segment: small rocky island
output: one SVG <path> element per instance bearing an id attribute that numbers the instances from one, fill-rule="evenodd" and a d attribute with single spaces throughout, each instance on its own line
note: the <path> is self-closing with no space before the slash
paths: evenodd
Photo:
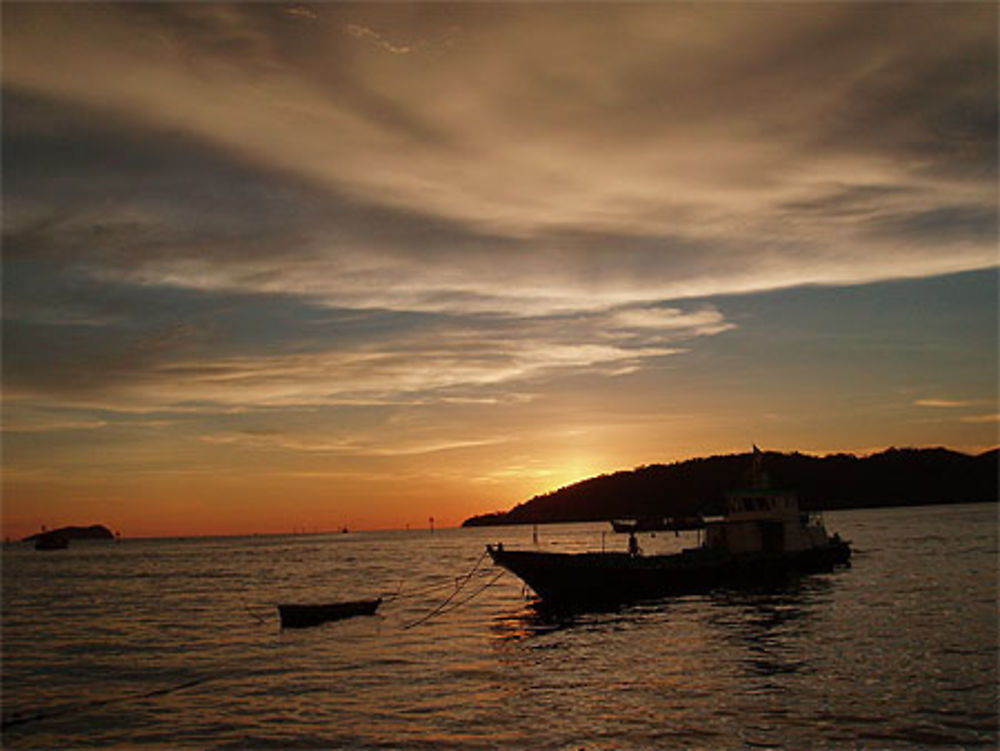
<path id="1" fill-rule="evenodd" d="M 99 524 L 84 527 L 78 526 L 68 526 L 57 529 L 44 531 L 23 538 L 22 542 L 34 542 L 43 537 L 57 537 L 66 540 L 113 540 L 116 536 L 106 527 Z"/>

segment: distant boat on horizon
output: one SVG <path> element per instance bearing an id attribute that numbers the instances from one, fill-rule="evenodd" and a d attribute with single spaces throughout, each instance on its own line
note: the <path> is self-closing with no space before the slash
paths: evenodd
<path id="1" fill-rule="evenodd" d="M 23 542 L 34 542 L 37 549 L 45 549 L 49 550 L 62 549 L 68 546 L 70 540 L 112 540 L 116 537 L 106 526 L 95 524 L 87 527 L 77 526 L 67 526 L 56 529 L 48 529 L 43 525 L 40 532 L 22 538 Z M 58 540 L 64 540 L 66 544 L 62 546 Z"/>
<path id="2" fill-rule="evenodd" d="M 610 521 L 614 531 L 618 533 L 630 533 L 660 531 L 688 531 L 705 528 L 706 522 L 702 514 L 692 516 L 678 517 L 646 517 L 622 519 L 614 519 Z"/>

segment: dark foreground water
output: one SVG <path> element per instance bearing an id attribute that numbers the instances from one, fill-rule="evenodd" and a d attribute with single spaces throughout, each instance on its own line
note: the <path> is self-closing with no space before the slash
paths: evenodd
<path id="1" fill-rule="evenodd" d="M 233 748 L 843 748 L 900 749 L 997 747 L 997 506 L 986 504 L 828 513 L 827 525 L 855 543 L 853 568 L 799 580 L 779 590 L 691 596 L 558 620 L 542 617 L 523 599 L 521 582 L 480 560 L 486 541 L 532 546 L 531 528 L 142 541 L 78 544 L 63 552 L 39 553 L 20 545 L 3 551 L 2 704 L 7 748 L 64 748 L 78 746 Z M 345 599 L 397 592 L 378 615 L 298 631 L 279 631 L 274 602 Z M 556 550 L 623 546 L 624 540 L 597 524 L 539 528 L 539 547 Z M 647 549 L 677 547 L 682 541 L 663 535 L 643 541 Z M 479 562 L 483 565 L 454 596 L 457 578 Z"/>

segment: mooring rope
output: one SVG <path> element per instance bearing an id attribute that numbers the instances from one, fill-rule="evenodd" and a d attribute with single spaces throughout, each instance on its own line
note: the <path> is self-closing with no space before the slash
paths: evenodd
<path id="1" fill-rule="evenodd" d="M 97 708 L 125 702 L 162 696 L 212 680 L 218 676 L 203 676 L 177 685 L 169 686 L 141 693 L 115 697 L 108 699 L 98 699 L 70 704 L 54 708 L 47 711 L 43 710 L 32 713 L 22 712 L 14 712 L 0 722 L 0 729 L 5 730 L 9 728 L 41 720 L 49 719 L 75 713 L 91 708 Z"/>
<path id="2" fill-rule="evenodd" d="M 505 571 L 499 571 L 492 576 L 489 581 L 469 595 L 453 604 L 445 609 L 440 611 L 438 615 L 451 612 L 455 610 L 478 596 L 487 589 L 491 587 L 504 575 Z"/>
<path id="3" fill-rule="evenodd" d="M 401 581 L 399 586 L 395 592 L 383 596 L 383 601 L 388 602 L 405 597 L 410 597 L 456 587 L 454 580 L 448 580 L 428 584 L 411 589 L 404 589 L 404 585 L 405 581 Z"/>
<path id="4" fill-rule="evenodd" d="M 402 625 L 403 630 L 407 630 L 423 623 L 444 612 L 450 603 L 455 599 L 465 586 L 477 572 L 482 562 L 487 555 L 487 551 L 484 551 L 477 560 L 475 564 L 469 572 L 460 577 L 456 578 L 456 586 L 453 592 L 438 605 L 426 614 L 412 622 Z M 478 594 L 482 589 L 476 592 Z"/>
<path id="5" fill-rule="evenodd" d="M 388 603 L 405 596 L 410 597 L 450 588 L 453 589 L 445 599 L 424 615 L 411 622 L 403 624 L 401 628 L 407 630 L 426 622 L 439 615 L 450 612 L 473 599 L 495 584 L 505 572 L 501 571 L 493 575 L 488 571 L 479 569 L 489 552 L 484 550 L 469 571 L 448 581 L 435 582 L 404 591 L 405 577 L 401 579 L 395 592 L 382 595 L 381 599 Z M 469 583 L 477 577 L 481 580 L 490 579 L 471 594 L 455 601 Z M 269 621 L 253 611 L 241 595 L 241 600 L 245 610 L 262 626 Z"/>
<path id="6" fill-rule="evenodd" d="M 251 616 L 261 625 L 268 625 L 268 620 L 262 616 L 254 612 L 247 603 L 243 596 L 241 594 L 241 601 L 244 607 Z"/>
<path id="7" fill-rule="evenodd" d="M 388 602 L 395 600 L 448 589 L 460 589 L 471 579 L 477 576 L 485 577 L 490 575 L 488 571 L 481 571 L 477 570 L 485 553 L 472 569 L 466 573 L 448 580 L 430 583 L 410 589 L 404 589 L 405 579 L 401 580 L 400 585 L 394 593 L 382 595 L 383 601 Z"/>

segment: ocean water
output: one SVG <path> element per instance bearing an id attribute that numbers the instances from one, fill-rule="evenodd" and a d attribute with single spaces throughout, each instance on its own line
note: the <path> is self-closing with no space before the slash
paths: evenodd
<path id="1" fill-rule="evenodd" d="M 2 683 L 3 747 L 246 748 L 859 749 L 993 748 L 997 747 L 997 505 L 982 504 L 827 513 L 827 526 L 855 544 L 852 568 L 798 579 L 768 591 L 716 592 L 558 618 L 540 613 L 524 595 L 521 582 L 483 559 L 485 542 L 555 550 L 619 548 L 626 542 L 603 525 L 539 526 L 537 544 L 529 527 L 399 532 L 77 543 L 65 551 L 42 553 L 20 544 L 3 550 Z M 279 630 L 275 603 L 359 598 L 386 595 L 379 614 L 302 630 Z M 664 533 L 641 541 L 648 552 L 678 548 L 692 539 Z"/>

